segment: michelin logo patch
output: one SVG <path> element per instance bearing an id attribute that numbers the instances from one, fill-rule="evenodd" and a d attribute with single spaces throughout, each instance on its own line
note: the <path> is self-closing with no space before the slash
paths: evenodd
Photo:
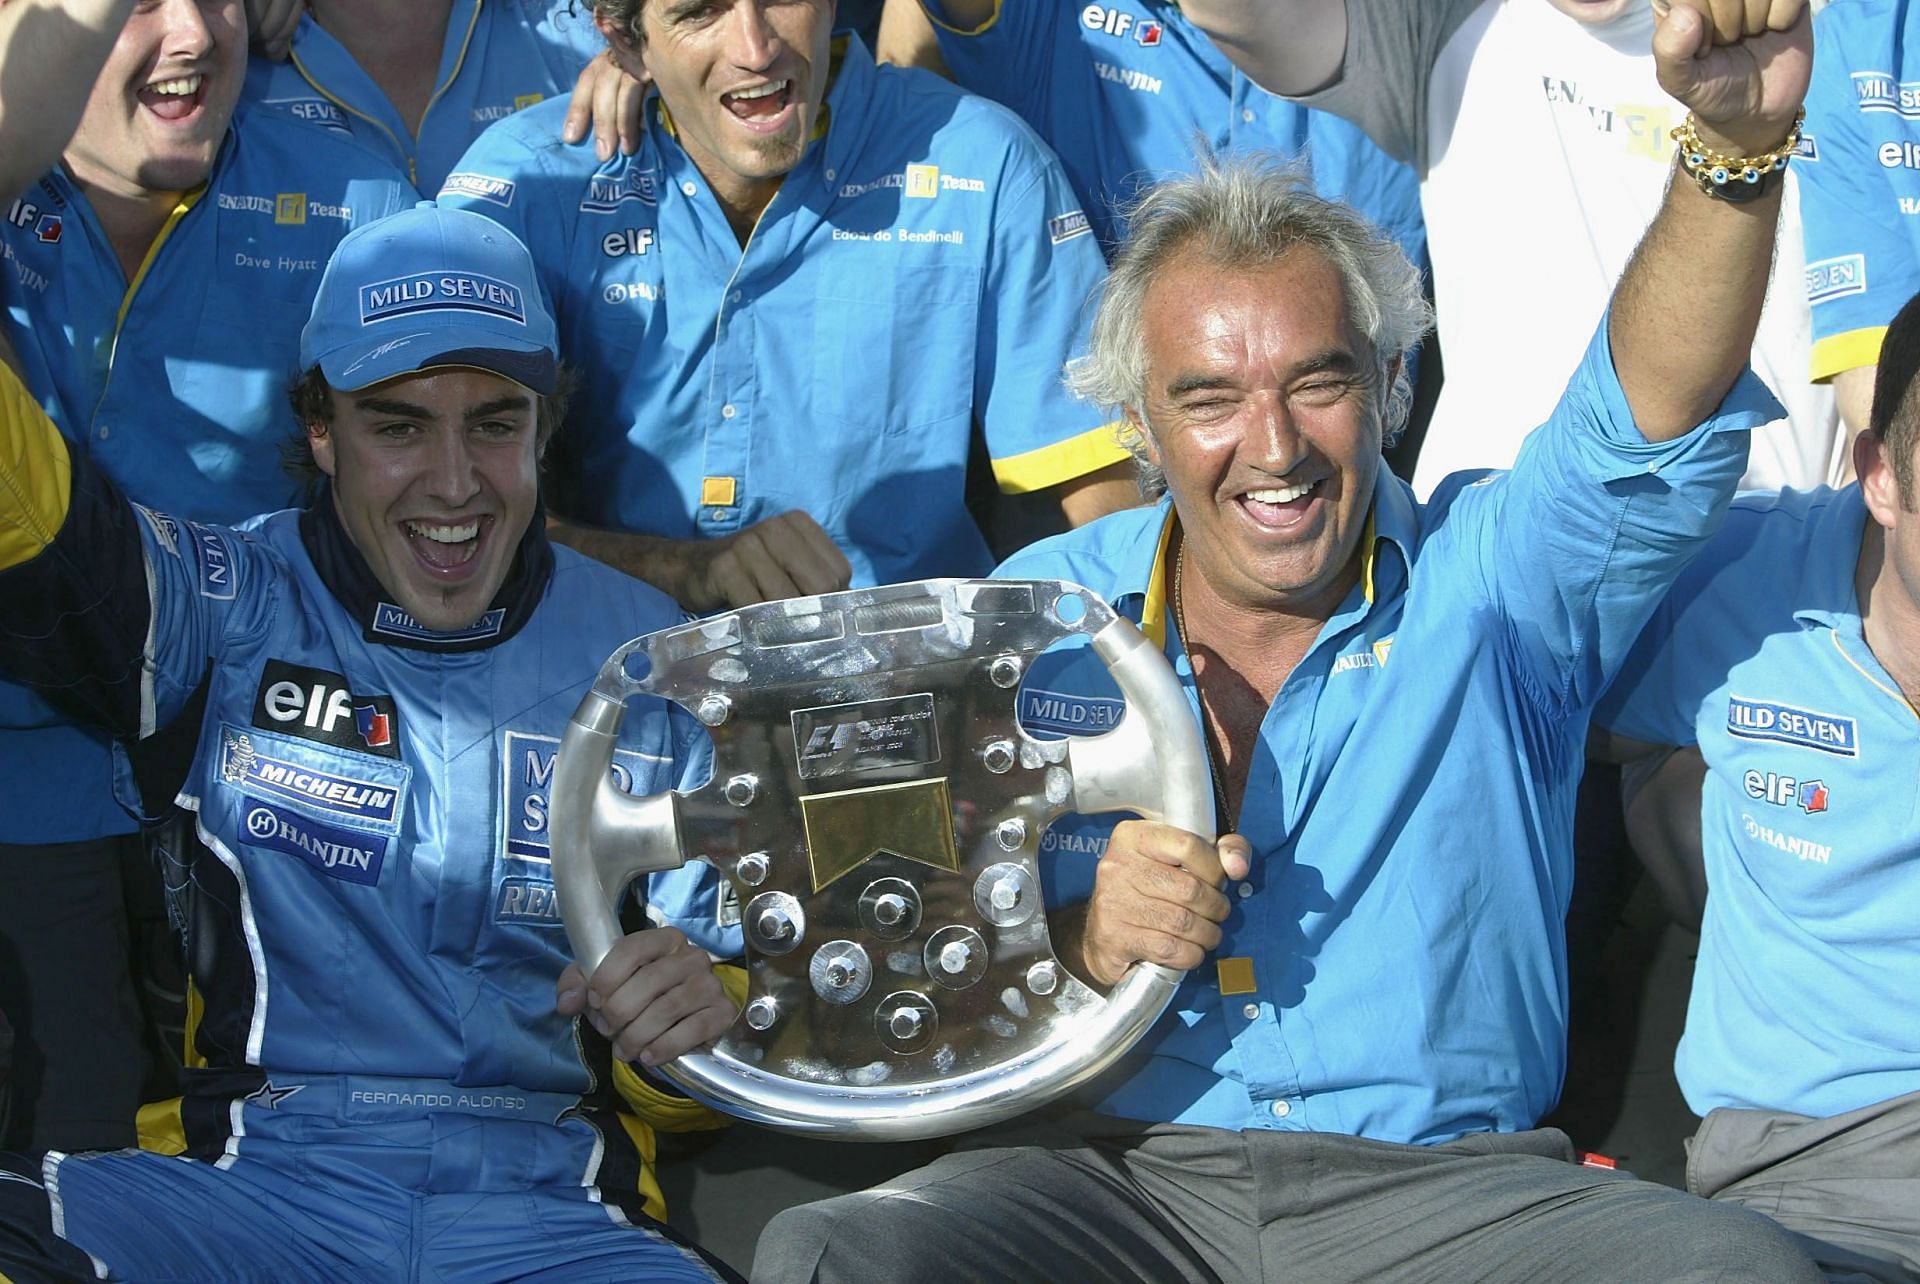
<path id="1" fill-rule="evenodd" d="M 458 172 L 448 176 L 440 190 L 440 195 L 461 195 L 492 203 L 504 208 L 511 207 L 516 189 L 514 181 L 472 172 Z"/>
<path id="2" fill-rule="evenodd" d="M 1805 268 L 1805 285 L 1807 301 L 1811 304 L 1819 304 L 1833 299 L 1866 292 L 1868 285 L 1868 275 L 1863 254 L 1852 254 L 1809 263 Z"/>
<path id="3" fill-rule="evenodd" d="M 1076 210 L 1050 219 L 1048 225 L 1051 242 L 1056 245 L 1085 234 L 1090 233 L 1091 229 L 1087 215 L 1082 211 Z"/>
<path id="4" fill-rule="evenodd" d="M 506 830 L 502 850 L 509 857 L 541 863 L 550 862 L 548 808 L 555 759 L 560 742 L 556 737 L 506 730 L 502 744 L 502 813 Z M 610 770 L 616 784 L 623 792 L 634 793 L 636 780 L 652 780 L 665 760 L 618 747 Z"/>
<path id="5" fill-rule="evenodd" d="M 366 326 L 397 318 L 438 311 L 468 311 L 504 318 L 524 326 L 527 319 L 522 291 L 510 284 L 482 273 L 447 273 L 443 274 L 420 274 L 389 279 L 361 287 L 359 294 L 361 325 Z"/>
<path id="6" fill-rule="evenodd" d="M 298 742 L 256 730 L 245 730 L 225 723 L 218 763 L 221 778 L 228 784 L 256 794 L 292 802 L 325 815 L 396 832 L 404 788 L 411 768 L 364 757 L 351 764 L 357 771 L 312 765 L 312 748 L 301 749 Z"/>
<path id="7" fill-rule="evenodd" d="M 427 628 L 399 606 L 383 602 L 378 605 L 371 631 L 378 634 L 434 643 L 453 643 L 478 640 L 498 635 L 504 626 L 505 608 L 490 609 L 470 625 L 458 630 L 438 631 Z"/>
<path id="8" fill-rule="evenodd" d="M 369 886 L 377 883 L 388 845 L 387 838 L 344 829 L 337 829 L 251 797 L 244 798 L 243 825 L 250 845 L 300 857 L 328 877 Z"/>
<path id="9" fill-rule="evenodd" d="M 1729 697 L 1727 732 L 1738 738 L 1787 744 L 1850 758 L 1859 757 L 1856 719 L 1802 709 L 1789 705 Z"/>

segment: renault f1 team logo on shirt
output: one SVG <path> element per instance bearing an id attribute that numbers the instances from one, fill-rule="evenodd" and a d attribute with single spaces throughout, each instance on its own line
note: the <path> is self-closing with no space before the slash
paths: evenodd
<path id="1" fill-rule="evenodd" d="M 360 321 L 363 326 L 397 318 L 435 311 L 470 311 L 504 318 L 525 326 L 526 320 L 523 295 L 516 286 L 479 272 L 420 274 L 388 279 L 360 288 Z"/>
<path id="2" fill-rule="evenodd" d="M 1734 697 L 1728 699 L 1727 733 L 1739 738 L 1788 744 L 1850 758 L 1859 756 L 1856 720 L 1852 718 L 1803 709 L 1784 704 Z"/>
<path id="3" fill-rule="evenodd" d="M 1791 776 L 1769 771 L 1749 770 L 1744 773 L 1743 788 L 1748 797 L 1782 807 L 1796 807 L 1810 815 L 1827 812 L 1830 802 L 1830 791 L 1822 780 L 1803 781 Z"/>

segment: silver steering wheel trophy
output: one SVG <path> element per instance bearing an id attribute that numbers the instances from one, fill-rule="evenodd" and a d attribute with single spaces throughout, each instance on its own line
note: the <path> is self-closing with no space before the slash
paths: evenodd
<path id="1" fill-rule="evenodd" d="M 741 903 L 751 990 L 742 1014 L 710 1052 L 684 1056 L 661 1069 L 689 1094 L 733 1115 L 788 1131 L 876 1141 L 934 1137 L 1022 1114 L 1094 1076 L 1126 1052 L 1164 1010 L 1182 974 L 1138 964 L 1104 997 L 1070 975 L 1052 952 L 1036 857 L 1045 827 L 1061 814 L 1130 811 L 1211 837 L 1214 823 L 1209 767 L 1191 706 L 1160 651 L 1092 592 L 1061 581 L 935 580 L 757 605 L 632 640 L 610 657 L 567 728 L 551 785 L 551 848 L 558 899 L 576 959 L 589 976 L 620 936 L 615 907 L 634 878 L 704 858 L 732 883 Z M 1042 742 L 1018 725 L 1015 699 L 1029 664 L 1052 643 L 1086 634 L 1125 697 L 1125 716 L 1105 734 Z M 620 790 L 609 769 L 626 699 L 644 692 L 683 704 L 712 732 L 714 775 L 693 791 L 635 797 Z"/>

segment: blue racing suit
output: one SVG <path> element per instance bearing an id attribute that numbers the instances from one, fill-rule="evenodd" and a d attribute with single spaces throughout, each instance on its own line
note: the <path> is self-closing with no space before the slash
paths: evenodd
<path id="1" fill-rule="evenodd" d="M 301 16 L 287 60 L 278 63 L 256 54 L 249 65 L 245 97 L 315 126 L 355 140 L 407 174 L 422 193 L 434 193 L 465 150 L 491 123 L 550 97 L 568 97 L 583 66 L 606 47 L 586 0 L 454 0 L 434 89 L 416 137 L 386 95 L 338 41 L 307 14 Z"/>
<path id="2" fill-rule="evenodd" d="M 191 1046 L 182 1099 L 142 1124 L 149 1150 L 46 1157 L 47 1229 L 119 1277 L 195 1279 L 498 1279 L 514 1277 L 713 1279 L 715 1269 L 642 1211 L 651 1136 L 629 1105 L 673 1127 L 705 1120 L 704 1111 L 613 1061 L 606 1043 L 554 1012 L 554 983 L 570 955 L 553 897 L 544 808 L 557 740 L 592 675 L 620 642 L 685 618 L 654 590 L 548 543 L 537 515 L 493 608 L 459 633 L 431 633 L 390 602 L 333 515 L 331 495 L 236 529 L 182 521 L 127 503 L 82 455 L 72 458 L 11 374 L 0 375 L 0 596 L 15 604 L 0 627 L 0 664 L 122 737 L 120 787 L 129 806 L 177 804 L 193 816 L 194 838 L 170 860 L 169 895 L 188 944 Z M 679 708 L 644 700 L 629 709 L 615 772 L 637 794 L 697 783 L 709 769 L 704 732 Z M 706 865 L 655 878 L 646 911 L 718 954 L 740 949 Z"/>

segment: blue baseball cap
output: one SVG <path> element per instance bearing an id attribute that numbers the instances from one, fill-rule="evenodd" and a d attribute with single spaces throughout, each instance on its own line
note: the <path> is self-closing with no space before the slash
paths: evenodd
<path id="1" fill-rule="evenodd" d="M 339 242 L 325 269 L 300 344 L 301 370 L 318 365 L 330 386 L 348 392 L 426 368 L 453 365 L 474 367 L 501 375 L 546 396 L 557 389 L 557 330 L 543 300 L 530 253 L 511 232 L 482 215 L 425 203 L 355 229 Z"/>

